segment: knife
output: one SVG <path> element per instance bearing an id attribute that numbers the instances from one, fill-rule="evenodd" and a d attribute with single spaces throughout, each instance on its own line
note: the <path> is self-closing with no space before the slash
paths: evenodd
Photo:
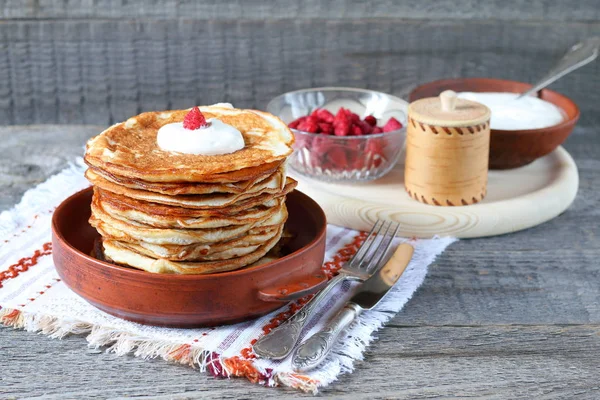
<path id="1" fill-rule="evenodd" d="M 413 255 L 414 249 L 411 245 L 404 243 L 399 246 L 384 267 L 377 273 L 373 275 L 358 287 L 357 291 L 341 310 L 327 323 L 325 327 L 302 343 L 294 352 L 292 358 L 292 366 L 296 372 L 303 372 L 314 368 L 324 360 L 341 334 L 355 319 L 363 310 L 373 309 L 393 286 L 405 270 Z"/>

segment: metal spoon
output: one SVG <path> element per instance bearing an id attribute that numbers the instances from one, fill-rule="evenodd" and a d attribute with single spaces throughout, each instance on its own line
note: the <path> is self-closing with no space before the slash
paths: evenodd
<path id="1" fill-rule="evenodd" d="M 532 87 L 518 96 L 517 99 L 531 94 L 538 91 L 557 80 L 563 76 L 591 62 L 598 56 L 600 45 L 600 37 L 591 37 L 571 47 L 567 53 L 563 57 L 549 72 Z"/>

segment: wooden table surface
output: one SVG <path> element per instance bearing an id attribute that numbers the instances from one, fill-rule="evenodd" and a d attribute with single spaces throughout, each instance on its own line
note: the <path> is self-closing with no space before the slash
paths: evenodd
<path id="1" fill-rule="evenodd" d="M 500 399 L 515 398 L 600 398 L 600 210 L 600 141 L 595 129 L 579 127 L 565 145 L 577 163 L 580 173 L 580 189 L 574 204 L 561 216 L 536 228 L 499 237 L 462 241 L 451 246 L 430 269 L 429 276 L 410 302 L 379 334 L 379 339 L 366 352 L 364 361 L 356 363 L 356 373 L 343 376 L 323 393 L 341 398 L 443 398 L 470 397 Z M 161 360 L 143 361 L 132 356 L 120 357 L 87 348 L 85 338 L 74 336 L 59 340 L 8 328 L 0 328 L 0 398 L 42 397 L 47 398 L 109 398 L 132 397 L 170 398 L 286 398 L 308 396 L 289 390 L 264 388 L 240 379 L 229 380 L 215 379 L 183 366 L 171 365 Z M 62 169 L 69 161 L 81 154 L 86 139 L 101 130 L 96 126 L 55 126 L 0 127 L 0 210 L 8 209 L 18 200 L 24 191 Z"/>

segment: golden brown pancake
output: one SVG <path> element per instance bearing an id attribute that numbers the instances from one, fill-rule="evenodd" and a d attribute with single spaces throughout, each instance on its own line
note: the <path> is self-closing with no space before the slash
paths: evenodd
<path id="1" fill-rule="evenodd" d="M 155 244 L 184 245 L 197 244 L 209 244 L 233 239 L 245 234 L 251 229 L 257 227 L 270 227 L 283 225 L 287 219 L 287 210 L 284 202 L 277 212 L 263 220 L 248 225 L 236 225 L 218 228 L 200 229 L 174 229 L 156 228 L 131 221 L 125 221 L 114 218 L 104 211 L 98 204 L 93 202 L 91 206 L 92 212 L 89 223 L 98 230 L 103 237 L 134 243 L 140 241 Z"/>
<path id="2" fill-rule="evenodd" d="M 281 226 L 275 227 L 260 227 L 251 229 L 244 235 L 232 240 L 209 244 L 179 245 L 160 245 L 148 243 L 141 241 L 136 243 L 124 242 L 120 242 L 124 247 L 136 252 L 155 258 L 162 258 L 174 261 L 201 261 L 225 259 L 238 257 L 249 253 L 257 249 L 260 245 L 269 240 L 279 233 Z"/>
<path id="3" fill-rule="evenodd" d="M 264 193 L 275 194 L 280 193 L 285 184 L 285 180 L 283 171 L 276 172 L 271 178 L 262 181 L 242 193 L 213 193 L 198 195 L 166 195 L 159 193 L 142 190 L 134 189 L 119 185 L 109 181 L 96 174 L 93 170 L 89 169 L 85 173 L 85 177 L 95 186 L 99 188 L 143 201 L 190 208 L 208 209 L 216 207 L 226 207 L 243 200 L 251 198 Z"/>
<path id="4" fill-rule="evenodd" d="M 226 215 L 218 215 L 190 218 L 173 217 L 162 215 L 155 215 L 136 210 L 129 208 L 119 207 L 115 207 L 109 202 L 98 200 L 101 207 L 111 216 L 117 219 L 128 220 L 159 228 L 199 229 L 224 227 L 234 225 L 243 225 L 257 222 L 271 215 L 276 212 L 283 201 L 282 197 L 274 199 L 273 204 L 267 205 L 261 205 L 240 211 L 240 212 L 230 216 Z"/>
<path id="5" fill-rule="evenodd" d="M 167 259 L 149 257 L 126 248 L 121 242 L 112 240 L 103 240 L 104 256 L 109 260 L 121 265 L 125 265 L 144 270 L 149 272 L 156 273 L 197 274 L 204 274 L 221 272 L 239 269 L 256 262 L 264 256 L 276 245 L 280 238 L 283 229 L 282 227 L 280 232 L 270 240 L 264 243 L 251 253 L 238 257 L 224 260 L 212 261 L 181 262 L 166 260 Z"/>
<path id="6" fill-rule="evenodd" d="M 292 151 L 293 135 L 284 122 L 271 114 L 254 110 L 242 110 L 216 106 L 199 107 L 206 118 L 217 118 L 225 123 L 233 126 L 241 132 L 245 142 L 245 148 L 230 154 L 218 155 L 196 155 L 165 151 L 159 148 L 156 142 L 158 129 L 165 124 L 182 121 L 189 110 L 181 110 L 158 112 L 147 112 L 131 118 L 124 122 L 113 125 L 99 135 L 89 140 L 86 147 L 85 161 L 91 165 L 114 175 L 144 180 L 150 182 L 237 182 L 254 178 L 270 168 L 269 164 L 282 162 Z M 257 168 L 241 175 L 250 175 L 242 177 L 226 174 L 250 168 Z"/>
<path id="7" fill-rule="evenodd" d="M 297 186 L 297 182 L 291 178 L 286 178 L 286 185 L 282 191 L 275 194 L 266 193 L 236 203 L 226 207 L 217 207 L 209 209 L 195 209 L 161 204 L 143 201 L 128 197 L 120 194 L 94 187 L 95 195 L 98 196 L 101 202 L 108 202 L 111 206 L 119 209 L 123 211 L 137 211 L 152 215 L 157 218 L 164 216 L 170 219 L 176 218 L 183 219 L 191 218 L 214 217 L 214 216 L 235 218 L 238 213 L 260 206 L 271 207 L 275 205 L 279 199 L 291 192 Z"/>
<path id="8" fill-rule="evenodd" d="M 138 179 L 124 177 L 112 174 L 92 166 L 90 168 L 93 173 L 115 184 L 134 189 L 143 190 L 170 195 L 184 195 L 199 194 L 222 193 L 242 193 L 258 183 L 271 177 L 279 171 L 282 167 L 277 168 L 274 172 L 270 172 L 260 175 L 253 179 L 236 182 L 219 183 L 219 182 L 200 183 L 196 182 L 149 182 Z"/>

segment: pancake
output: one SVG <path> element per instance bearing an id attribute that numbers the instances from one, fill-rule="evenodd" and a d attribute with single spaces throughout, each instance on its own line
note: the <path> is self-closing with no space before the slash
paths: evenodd
<path id="1" fill-rule="evenodd" d="M 271 215 L 276 212 L 283 201 L 281 197 L 276 199 L 268 206 L 261 205 L 244 210 L 230 216 L 224 215 L 217 215 L 205 217 L 187 218 L 174 217 L 154 215 L 132 209 L 119 206 L 115 206 L 109 201 L 98 200 L 100 205 L 104 211 L 114 218 L 127 221 L 132 221 L 159 228 L 197 229 L 216 228 L 234 225 L 244 225 L 258 222 Z"/>
<path id="2" fill-rule="evenodd" d="M 138 254 L 147 256 L 153 258 L 162 259 L 170 261 L 187 262 L 210 261 L 218 261 L 227 260 L 244 256 L 256 251 L 264 241 L 259 244 L 242 246 L 234 248 L 230 248 L 222 251 L 200 257 L 191 255 L 187 256 L 170 256 L 162 257 L 153 252 L 146 249 L 141 246 L 124 242 L 120 242 L 123 248 L 128 249 Z M 190 253 L 194 255 L 198 253 Z M 275 231 L 276 234 L 279 231 Z"/>
<path id="3" fill-rule="evenodd" d="M 92 226 L 96 228 L 103 237 L 129 242 L 143 241 L 148 243 L 159 244 L 187 245 L 200 243 L 207 244 L 229 240 L 240 236 L 255 227 L 279 226 L 284 224 L 287 219 L 287 210 L 284 202 L 277 212 L 263 220 L 248 225 L 237 225 L 219 228 L 199 229 L 174 229 L 156 228 L 131 221 L 124 221 L 114 218 L 104 211 L 95 201 L 91 203 L 92 214 L 89 221 Z"/>
<path id="4" fill-rule="evenodd" d="M 275 194 L 281 191 L 285 186 L 285 179 L 283 170 L 276 172 L 273 177 L 262 181 L 242 193 L 213 193 L 201 195 L 168 195 L 125 187 L 107 180 L 95 173 L 92 169 L 88 169 L 85 173 L 85 177 L 96 187 L 143 201 L 183 207 L 192 208 L 207 209 L 217 207 L 225 207 L 233 204 L 239 201 L 250 198 L 263 193 Z"/>
<path id="5" fill-rule="evenodd" d="M 285 172 L 285 163 L 282 163 L 274 172 L 270 171 L 267 173 L 259 175 L 253 179 L 236 182 L 219 183 L 217 182 L 209 183 L 187 182 L 149 182 L 138 179 L 124 177 L 112 174 L 92 166 L 89 168 L 97 175 L 112 183 L 133 189 L 143 190 L 168 195 L 186 195 L 199 194 L 222 193 L 234 193 L 238 194 L 248 191 L 252 187 L 265 180 L 271 178 L 276 178 L 275 174 L 279 171 Z"/>
<path id="6" fill-rule="evenodd" d="M 154 273 L 195 274 L 205 274 L 229 271 L 239 269 L 254 263 L 264 257 L 277 243 L 282 235 L 283 228 L 279 233 L 271 239 L 261 245 L 255 250 L 248 254 L 242 256 L 224 260 L 212 261 L 182 262 L 172 261 L 160 258 L 153 258 L 136 252 L 127 248 L 119 241 L 109 240 L 103 240 L 104 256 L 109 260 L 119 264 L 129 266 L 149 272 Z"/>
<path id="7" fill-rule="evenodd" d="M 226 259 L 233 258 L 248 254 L 257 249 L 260 245 L 278 235 L 282 226 L 267 228 L 253 228 L 244 235 L 233 240 L 210 244 L 190 245 L 160 245 L 148 243 L 141 241 L 137 243 L 119 242 L 126 248 L 141 254 L 149 256 L 153 258 L 162 258 L 174 261 L 200 261 Z"/>
<path id="8" fill-rule="evenodd" d="M 282 199 L 297 186 L 297 182 L 291 178 L 286 179 L 286 185 L 282 191 L 274 194 L 270 193 L 264 193 L 236 203 L 226 207 L 203 209 L 196 209 L 166 205 L 138 200 L 120 194 L 94 187 L 95 196 L 99 198 L 102 203 L 107 202 L 114 208 L 118 208 L 125 212 L 130 211 L 144 213 L 164 221 L 171 221 L 179 219 L 198 218 L 221 217 L 225 216 L 234 218 L 240 213 L 255 207 L 274 207 L 280 199 Z"/>
<path id="9" fill-rule="evenodd" d="M 124 122 L 113 125 L 97 136 L 89 140 L 86 147 L 85 159 L 88 164 L 114 175 L 154 182 L 236 182 L 255 178 L 269 169 L 274 163 L 278 165 L 292 153 L 293 135 L 284 122 L 269 113 L 253 110 L 241 110 L 218 106 L 199 107 L 206 119 L 216 118 L 238 129 L 244 138 L 245 148 L 230 154 L 206 156 L 164 151 L 158 147 L 156 140 L 158 129 L 165 124 L 182 121 L 189 110 L 183 110 L 143 113 Z M 244 173 L 234 174 L 245 169 L 251 169 Z"/>

